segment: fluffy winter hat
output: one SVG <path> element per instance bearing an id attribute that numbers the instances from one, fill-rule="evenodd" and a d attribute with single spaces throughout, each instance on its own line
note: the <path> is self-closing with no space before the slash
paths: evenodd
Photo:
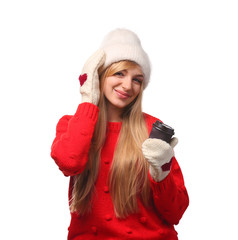
<path id="1" fill-rule="evenodd" d="M 113 63 L 123 60 L 128 60 L 133 61 L 140 65 L 144 74 L 144 89 L 148 85 L 151 69 L 150 65 L 150 61 L 147 54 L 142 48 L 140 40 L 137 35 L 133 32 L 129 30 L 125 29 L 115 29 L 107 34 L 102 42 L 101 47 L 104 51 L 106 55 L 106 59 L 103 68 L 106 68 Z"/>

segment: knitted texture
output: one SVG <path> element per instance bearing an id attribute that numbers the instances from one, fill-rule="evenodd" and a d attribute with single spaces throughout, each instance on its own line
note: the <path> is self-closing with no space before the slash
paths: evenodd
<path id="1" fill-rule="evenodd" d="M 106 59 L 103 67 L 104 69 L 113 63 L 123 60 L 128 60 L 133 61 L 140 65 L 144 74 L 144 88 L 146 88 L 149 82 L 150 75 L 151 69 L 150 62 L 149 58 L 147 54 L 143 49 L 140 40 L 137 35 L 133 32 L 129 30 L 125 29 L 116 29 L 106 35 L 101 45 L 101 47 L 104 51 L 106 55 Z"/>
<path id="2" fill-rule="evenodd" d="M 110 195 L 108 184 L 108 176 L 112 161 L 115 148 L 121 127 L 121 123 L 108 123 L 107 130 L 107 137 L 101 152 L 101 158 L 99 175 L 95 184 L 95 193 L 92 200 L 92 209 L 90 213 L 85 216 L 80 216 L 75 213 L 71 213 L 71 220 L 69 228 L 68 240 L 103 239 L 112 239 L 119 240 L 123 239 L 146 240 L 156 240 L 160 239 L 167 240 L 177 240 L 177 234 L 173 225 L 178 223 L 188 205 L 188 197 L 180 168 L 175 158 L 172 164 L 170 174 L 161 182 L 155 182 L 149 174 L 150 183 L 152 191 L 151 194 L 152 203 L 150 207 L 145 207 L 142 203 L 139 197 L 138 202 L 139 209 L 138 213 L 132 214 L 123 219 L 116 218 L 112 201 Z M 87 161 L 91 141 L 98 114 L 98 109 L 94 104 L 84 103 L 79 105 L 77 110 L 74 116 L 66 115 L 59 120 L 56 130 L 56 137 L 52 145 L 51 155 L 62 172 L 67 176 L 71 176 L 70 180 L 69 197 L 70 199 L 73 183 L 73 176 L 82 172 Z M 149 132 L 152 127 L 152 123 L 157 119 L 145 114 L 145 117 Z"/>
<path id="3" fill-rule="evenodd" d="M 172 146 L 166 142 L 160 139 L 151 138 L 147 138 L 142 145 L 142 151 L 144 156 L 149 163 L 150 165 L 150 173 L 153 179 L 158 182 L 163 180 L 169 173 L 173 155 L 174 155 L 173 146 L 174 148 L 177 143 L 177 138 L 173 138 L 172 141 L 173 145 Z"/>
<path id="4" fill-rule="evenodd" d="M 105 55 L 104 50 L 100 49 L 94 53 L 86 62 L 82 70 L 82 74 L 79 76 L 80 86 L 81 84 L 80 91 L 80 92 L 82 96 L 82 102 L 87 102 L 92 103 L 96 105 L 98 104 L 100 93 L 99 87 L 99 83 L 98 68 L 103 65 L 103 64 L 105 60 Z"/>

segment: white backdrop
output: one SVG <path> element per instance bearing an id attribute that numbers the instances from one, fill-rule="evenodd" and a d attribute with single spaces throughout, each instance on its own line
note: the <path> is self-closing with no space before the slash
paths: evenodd
<path id="1" fill-rule="evenodd" d="M 83 1 L 69 0 L 13 1 L 9 0 L 0 2 L 0 102 L 1 106 L 0 131 L 0 155 L 1 167 L 0 182 L 1 186 L 0 211 L 1 224 L 0 239 L 40 239 L 66 239 L 70 219 L 67 200 L 68 182 L 50 157 L 50 147 L 55 134 L 55 127 L 58 120 L 63 114 L 73 114 L 80 101 L 78 77 L 85 61 L 98 47 L 105 34 L 117 27 L 129 28 L 137 33 L 150 57 L 153 69 L 150 83 L 144 94 L 144 111 L 159 118 L 175 128 L 179 143 L 176 147 L 176 156 L 181 166 L 190 198 L 190 205 L 177 228 L 180 240 L 221 239 L 236 239 L 238 206 L 237 178 L 237 127 L 238 117 L 237 113 L 238 47 L 238 13 L 237 1 L 226 0 L 172 1 L 132 1 L 113 1 L 107 0 Z"/>

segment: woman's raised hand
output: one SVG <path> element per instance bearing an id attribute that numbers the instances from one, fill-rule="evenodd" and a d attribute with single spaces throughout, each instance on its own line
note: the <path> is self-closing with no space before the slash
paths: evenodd
<path id="1" fill-rule="evenodd" d="M 98 104 L 100 94 L 99 83 L 98 69 L 104 64 L 105 60 L 105 55 L 104 50 L 100 49 L 94 53 L 86 62 L 79 77 L 80 86 L 80 92 L 82 96 L 82 102 L 89 102 L 96 105 Z"/>

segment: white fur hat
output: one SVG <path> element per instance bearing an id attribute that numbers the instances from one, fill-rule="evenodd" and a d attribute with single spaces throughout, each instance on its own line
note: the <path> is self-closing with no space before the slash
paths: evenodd
<path id="1" fill-rule="evenodd" d="M 123 60 L 128 60 L 133 61 L 140 65 L 144 74 L 144 89 L 148 84 L 151 70 L 150 61 L 147 54 L 142 48 L 140 40 L 137 35 L 133 32 L 129 30 L 125 29 L 115 29 L 107 34 L 102 42 L 101 47 L 104 51 L 106 55 L 106 59 L 103 68 L 106 68 L 113 63 Z"/>

